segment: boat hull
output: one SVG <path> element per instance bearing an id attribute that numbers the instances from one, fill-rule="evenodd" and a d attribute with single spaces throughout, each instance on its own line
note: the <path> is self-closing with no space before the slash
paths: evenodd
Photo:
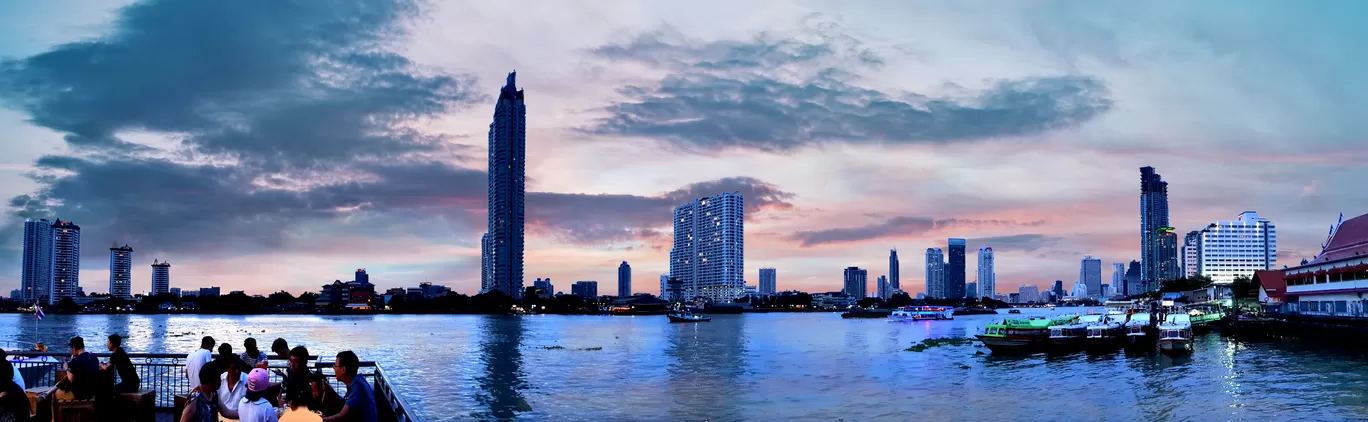
<path id="1" fill-rule="evenodd" d="M 1062 351 L 1066 351 L 1075 350 L 1080 348 L 1087 344 L 1087 338 L 1080 336 L 1070 336 L 1066 337 L 1051 337 L 1049 340 L 1050 344 L 1057 350 Z"/>
<path id="2" fill-rule="evenodd" d="M 1169 353 L 1186 353 L 1192 351 L 1192 341 L 1189 339 L 1181 339 L 1165 338 L 1158 341 L 1160 350 Z"/>
<path id="3" fill-rule="evenodd" d="M 1041 336 L 990 336 L 981 334 L 976 336 L 987 348 L 996 353 L 1023 353 L 1039 351 L 1045 349 L 1049 343 L 1045 337 Z"/>
<path id="4" fill-rule="evenodd" d="M 675 323 L 703 322 L 707 322 L 712 319 L 709 317 L 682 317 L 674 315 L 667 315 L 670 322 Z"/>

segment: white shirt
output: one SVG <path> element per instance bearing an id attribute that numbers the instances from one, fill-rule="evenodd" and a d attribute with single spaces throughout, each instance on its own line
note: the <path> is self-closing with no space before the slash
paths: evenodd
<path id="1" fill-rule="evenodd" d="M 191 386 L 197 386 L 201 384 L 198 376 L 201 368 L 206 364 L 212 360 L 212 353 L 208 350 L 201 348 L 187 355 L 186 362 L 186 368 L 189 381 Z"/>
<path id="2" fill-rule="evenodd" d="M 221 384 L 218 391 L 218 395 L 219 405 L 221 409 L 228 409 L 235 413 L 240 411 L 239 406 L 240 402 L 244 399 L 246 391 L 246 376 L 240 376 L 236 385 L 230 391 L 227 374 L 226 373 L 221 376 Z"/>
<path id="3" fill-rule="evenodd" d="M 239 402 L 239 422 L 278 422 L 278 416 L 275 410 L 265 398 L 261 398 L 251 403 L 244 398 Z"/>

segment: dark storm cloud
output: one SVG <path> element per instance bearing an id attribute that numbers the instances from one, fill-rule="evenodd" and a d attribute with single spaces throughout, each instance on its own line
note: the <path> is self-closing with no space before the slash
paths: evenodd
<path id="1" fill-rule="evenodd" d="M 453 218 L 457 226 L 472 227 L 481 219 L 471 215 L 470 208 L 483 209 L 485 173 L 441 163 L 460 159 L 460 147 L 448 145 L 444 136 L 419 133 L 414 124 L 478 102 L 486 96 L 472 92 L 473 78 L 429 72 L 390 49 L 406 21 L 420 12 L 416 2 L 405 0 L 332 0 L 207 2 L 182 0 L 146 0 L 121 9 L 109 32 L 97 38 L 60 45 L 32 56 L 0 62 L 0 104 L 27 114 L 33 123 L 63 133 L 73 155 L 42 157 L 32 178 L 40 184 L 38 191 L 7 202 L 16 217 L 62 218 L 76 221 L 95 244 L 117 241 L 138 245 L 139 250 L 174 250 L 181 255 L 214 251 L 253 253 L 322 232 L 315 223 L 342 224 L 356 219 Z M 120 139 L 132 131 L 166 135 L 180 144 L 165 151 Z M 99 248 L 87 249 L 96 260 Z"/>
<path id="2" fill-rule="evenodd" d="M 1026 227 L 1043 225 L 1045 221 L 1019 222 L 1012 220 L 943 219 L 923 217 L 897 216 L 877 223 L 861 226 L 799 232 L 789 236 L 790 240 L 797 240 L 803 248 L 823 244 L 852 242 L 923 234 L 939 229 L 953 228 L 976 229 L 999 227 Z"/>
<path id="3" fill-rule="evenodd" d="M 1108 88 L 1098 79 L 1072 75 L 996 81 L 983 91 L 964 97 L 936 97 L 913 93 L 892 93 L 855 86 L 852 66 L 879 67 L 883 59 L 849 37 L 835 38 L 829 30 L 820 40 L 810 42 L 761 36 L 750 42 L 728 41 L 692 43 L 655 34 L 644 35 L 626 43 L 605 45 L 589 51 L 593 56 L 613 61 L 638 62 L 668 70 L 670 74 L 655 85 L 629 85 L 618 90 L 623 100 L 603 108 L 608 115 L 582 130 L 591 134 L 655 137 L 695 151 L 733 147 L 779 152 L 825 142 L 865 142 L 888 143 L 951 142 L 1036 134 L 1076 126 L 1112 109 Z"/>
<path id="4" fill-rule="evenodd" d="M 766 210 L 782 210 L 794 208 L 789 201 L 794 195 L 766 182 L 748 177 L 731 177 L 696 183 L 655 196 L 529 192 L 527 196 L 527 220 L 532 230 L 543 230 L 565 242 L 586 245 L 592 245 L 639 240 L 646 241 L 657 240 L 667 235 L 673 207 L 697 198 L 728 192 L 739 192 L 744 199 L 747 220 Z"/>
<path id="5" fill-rule="evenodd" d="M 122 8 L 109 34 L 96 39 L 60 45 L 37 55 L 0 63 L 0 103 L 29 114 L 33 123 L 64 133 L 70 146 L 128 152 L 133 145 L 119 138 L 121 131 L 142 130 L 179 134 L 184 144 L 205 153 L 226 154 L 253 161 L 311 163 L 316 161 L 390 155 L 439 147 L 437 140 L 406 129 L 405 124 L 421 117 L 433 116 L 479 97 L 468 91 L 469 78 L 425 74 L 405 57 L 386 51 L 386 42 L 398 32 L 399 24 L 418 9 L 412 2 L 401 0 L 347 1 L 311 0 L 286 2 L 267 0 L 220 2 L 149 0 Z"/>

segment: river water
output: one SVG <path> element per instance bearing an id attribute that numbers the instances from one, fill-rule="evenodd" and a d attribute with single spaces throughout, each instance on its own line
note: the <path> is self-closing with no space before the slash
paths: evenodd
<path id="1" fill-rule="evenodd" d="M 410 404 L 428 421 L 476 420 L 634 421 L 639 420 L 753 421 L 1056 420 L 1352 420 L 1368 416 L 1368 370 L 1363 353 L 1339 350 L 1331 351 L 1291 341 L 1242 342 L 1211 334 L 1199 337 L 1192 356 L 1177 358 L 1151 353 L 995 356 L 978 346 L 942 346 L 915 353 L 902 350 L 927 337 L 969 337 L 989 322 L 1003 316 L 961 316 L 952 321 L 889 323 L 878 319 L 844 320 L 834 313 L 716 315 L 710 323 L 669 324 L 664 316 L 289 316 L 51 315 L 39 323 L 30 315 L 0 315 L 0 339 L 64 345 L 70 336 L 81 335 L 94 345 L 110 333 L 126 334 L 128 351 L 183 353 L 194 350 L 203 334 L 239 347 L 250 334 L 265 348 L 277 336 L 308 347 L 312 353 L 327 356 L 348 348 L 383 365 Z M 1026 315 L 1051 312 L 1032 308 Z"/>

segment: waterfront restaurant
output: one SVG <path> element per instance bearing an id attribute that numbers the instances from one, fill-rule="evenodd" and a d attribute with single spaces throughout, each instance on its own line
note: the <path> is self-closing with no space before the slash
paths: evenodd
<path id="1" fill-rule="evenodd" d="M 1368 298 L 1363 297 L 1368 291 L 1368 214 L 1342 221 L 1334 227 L 1327 239 L 1320 254 L 1310 261 L 1298 266 L 1284 270 L 1286 285 L 1285 297 L 1287 302 L 1284 311 L 1308 316 L 1332 317 L 1368 318 Z"/>

